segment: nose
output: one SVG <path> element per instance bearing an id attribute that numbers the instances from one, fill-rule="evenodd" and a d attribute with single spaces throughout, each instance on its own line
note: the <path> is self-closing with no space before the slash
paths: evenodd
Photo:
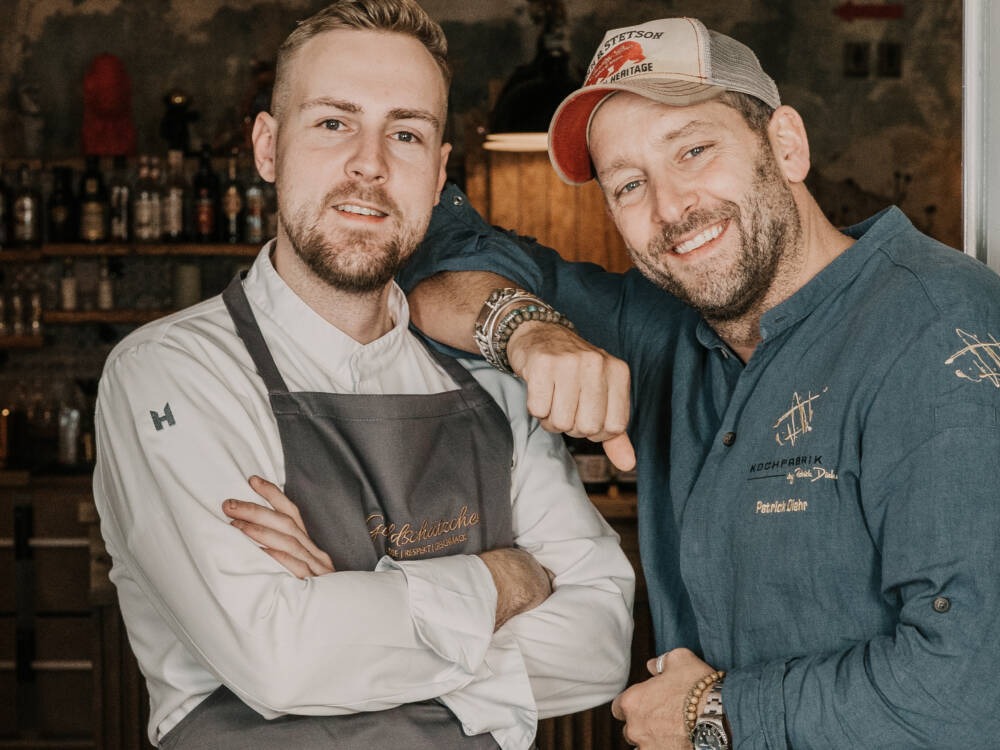
<path id="1" fill-rule="evenodd" d="M 689 182 L 673 178 L 662 178 L 653 184 L 655 217 L 660 223 L 669 224 L 679 224 L 697 204 L 697 191 Z"/>
<path id="2" fill-rule="evenodd" d="M 384 152 L 384 139 L 377 133 L 359 134 L 355 141 L 355 147 L 345 164 L 345 171 L 351 179 L 364 182 L 383 183 L 387 177 L 388 167 Z"/>

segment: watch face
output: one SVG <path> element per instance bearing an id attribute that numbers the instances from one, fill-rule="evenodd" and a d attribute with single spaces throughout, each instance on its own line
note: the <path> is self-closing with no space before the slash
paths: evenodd
<path id="1" fill-rule="evenodd" d="M 722 728 L 713 722 L 701 721 L 696 726 L 692 735 L 692 743 L 695 750 L 729 750 L 729 745 L 726 736 Z"/>

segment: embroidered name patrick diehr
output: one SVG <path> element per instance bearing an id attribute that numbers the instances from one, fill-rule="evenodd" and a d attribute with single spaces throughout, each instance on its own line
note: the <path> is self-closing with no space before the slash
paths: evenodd
<path id="1" fill-rule="evenodd" d="M 151 409 L 149 412 L 156 430 L 160 431 L 166 426 L 175 426 L 175 420 L 169 405 L 169 403 L 166 403 L 163 410 L 163 414 L 161 415 Z"/>

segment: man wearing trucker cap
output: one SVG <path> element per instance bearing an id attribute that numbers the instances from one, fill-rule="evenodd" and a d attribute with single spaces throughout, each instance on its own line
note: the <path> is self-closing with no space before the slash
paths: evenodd
<path id="1" fill-rule="evenodd" d="M 553 167 L 570 184 L 597 179 L 637 268 L 618 276 L 591 264 L 568 263 L 533 241 L 491 230 L 452 188 L 447 189 L 404 287 L 431 276 L 411 296 L 414 320 L 437 339 L 513 369 L 528 385 L 529 410 L 549 428 L 602 440 L 619 465 L 638 459 L 640 547 L 660 658 L 650 662 L 651 678 L 619 695 L 614 707 L 628 741 L 642 748 L 989 748 L 1000 744 L 1000 534 L 1000 508 L 995 470 L 1000 443 L 1000 280 L 984 266 L 918 232 L 895 206 L 843 231 L 831 226 L 803 183 L 810 165 L 806 128 L 747 47 L 690 19 L 672 18 L 609 32 L 593 58 L 585 85 L 565 100 L 551 122 L 549 144 Z M 582 335 L 533 318 L 546 309 L 516 315 L 520 291 L 526 289 L 569 317 Z"/>

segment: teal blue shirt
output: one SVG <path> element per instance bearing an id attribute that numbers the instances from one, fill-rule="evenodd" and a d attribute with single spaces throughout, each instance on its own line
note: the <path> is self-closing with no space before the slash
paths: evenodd
<path id="1" fill-rule="evenodd" d="M 856 241 L 793 296 L 762 316 L 760 344 L 745 366 L 699 315 L 634 271 L 613 275 L 592 264 L 567 263 L 532 240 L 489 228 L 454 187 L 448 187 L 421 250 L 400 280 L 406 289 L 436 270 L 489 269 L 538 294 L 570 317 L 587 339 L 628 362 L 632 373 L 632 418 L 629 431 L 638 455 L 640 550 L 660 652 L 683 645 L 699 652 L 712 667 L 728 670 L 723 699 L 738 748 L 1000 748 L 1000 279 L 983 265 L 919 233 L 895 207 L 845 231 Z"/>

